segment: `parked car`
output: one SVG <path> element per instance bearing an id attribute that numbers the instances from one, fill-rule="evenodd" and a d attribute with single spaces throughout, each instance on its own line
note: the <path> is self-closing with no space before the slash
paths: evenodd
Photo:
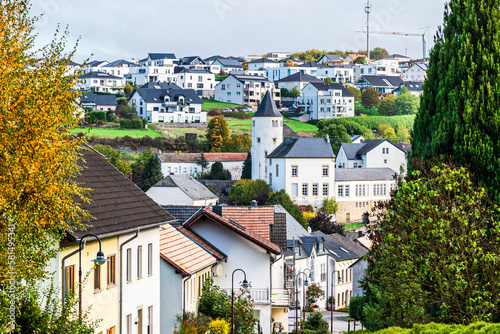
<path id="1" fill-rule="evenodd" d="M 252 110 L 252 108 L 244 108 L 243 111 L 246 112 L 251 112 Z"/>
<path id="2" fill-rule="evenodd" d="M 289 107 L 288 110 L 293 111 L 294 111 L 298 108 L 297 107 L 292 105 L 292 106 Z"/>

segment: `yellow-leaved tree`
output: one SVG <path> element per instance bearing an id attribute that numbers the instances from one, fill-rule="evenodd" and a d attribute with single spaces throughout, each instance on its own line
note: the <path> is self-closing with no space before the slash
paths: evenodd
<path id="1" fill-rule="evenodd" d="M 54 255 L 60 239 L 65 231 L 81 224 L 81 219 L 89 216 L 76 205 L 75 199 L 85 200 L 86 191 L 73 181 L 79 170 L 77 163 L 80 140 L 71 135 L 69 130 L 77 125 L 79 112 L 77 100 L 80 94 L 74 90 L 76 80 L 75 76 L 67 76 L 67 65 L 74 55 L 75 47 L 67 54 L 65 47 L 67 32 L 56 32 L 54 39 L 51 43 L 39 49 L 35 49 L 35 38 L 34 25 L 37 19 L 29 16 L 30 4 L 29 0 L 0 0 L 0 210 L 0 284 L 13 279 L 17 281 L 43 277 L 46 262 Z"/>

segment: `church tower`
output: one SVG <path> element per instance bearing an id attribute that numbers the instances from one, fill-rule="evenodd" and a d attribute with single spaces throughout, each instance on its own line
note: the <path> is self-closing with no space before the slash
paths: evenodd
<path id="1" fill-rule="evenodd" d="M 269 183 L 270 183 L 266 156 L 279 146 L 283 141 L 283 117 L 277 109 L 271 94 L 268 90 L 252 119 L 252 144 L 251 148 L 252 168 L 252 180 L 261 179 Z"/>

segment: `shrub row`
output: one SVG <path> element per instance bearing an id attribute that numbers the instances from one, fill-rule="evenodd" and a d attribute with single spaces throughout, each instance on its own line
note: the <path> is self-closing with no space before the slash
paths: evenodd
<path id="1" fill-rule="evenodd" d="M 145 119 L 136 118 L 130 119 L 123 118 L 119 120 L 120 126 L 120 128 L 129 129 L 140 129 L 144 128 L 147 123 L 147 120 Z"/>

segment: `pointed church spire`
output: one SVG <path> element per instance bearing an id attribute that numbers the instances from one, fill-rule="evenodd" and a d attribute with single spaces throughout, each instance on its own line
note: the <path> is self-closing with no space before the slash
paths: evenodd
<path id="1" fill-rule="evenodd" d="M 256 112 L 253 116 L 254 117 L 282 117 L 282 116 L 277 109 L 275 103 L 272 98 L 270 91 L 267 91 Z"/>

